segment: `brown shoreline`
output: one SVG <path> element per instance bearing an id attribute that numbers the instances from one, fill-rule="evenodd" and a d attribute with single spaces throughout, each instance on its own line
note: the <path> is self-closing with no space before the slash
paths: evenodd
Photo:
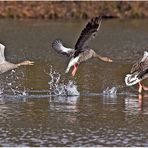
<path id="1" fill-rule="evenodd" d="M 104 18 L 148 18 L 148 2 L 138 1 L 133 2 L 123 1 L 116 1 L 112 2 L 102 1 L 54 1 L 42 1 L 44 2 L 38 1 L 0 1 L 0 18 L 4 18 L 23 19 L 64 19 L 69 20 L 86 19 L 90 18 L 94 16 L 103 15 Z"/>

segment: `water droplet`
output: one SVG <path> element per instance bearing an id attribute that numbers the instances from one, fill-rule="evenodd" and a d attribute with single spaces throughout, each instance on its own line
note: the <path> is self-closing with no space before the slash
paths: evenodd
<path id="1" fill-rule="evenodd" d="M 11 84 L 13 83 L 8 83 L 9 86 L 13 85 Z"/>
<path id="2" fill-rule="evenodd" d="M 112 87 L 112 88 L 107 87 L 104 91 L 103 89 L 103 94 L 106 95 L 116 95 L 117 93 L 117 88 L 116 87 Z"/>
<path id="3" fill-rule="evenodd" d="M 55 95 L 70 96 L 75 96 L 80 95 L 80 94 L 77 89 L 77 87 L 74 83 L 73 81 L 68 81 L 68 83 L 66 84 L 59 82 L 61 81 L 61 77 L 60 73 L 55 71 L 56 70 L 51 69 L 53 68 L 51 66 L 49 75 L 50 77 L 50 81 L 48 82 L 50 91 Z"/>

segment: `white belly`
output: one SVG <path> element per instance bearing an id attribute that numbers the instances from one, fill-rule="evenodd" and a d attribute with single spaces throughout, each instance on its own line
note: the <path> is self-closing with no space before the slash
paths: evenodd
<path id="1" fill-rule="evenodd" d="M 79 57 L 79 56 L 75 58 L 72 58 L 69 63 L 65 72 L 66 73 L 68 73 L 70 69 L 74 64 L 78 63 Z"/>

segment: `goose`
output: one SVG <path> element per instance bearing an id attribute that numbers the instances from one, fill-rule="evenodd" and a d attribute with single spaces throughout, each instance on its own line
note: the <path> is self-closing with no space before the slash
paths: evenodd
<path id="1" fill-rule="evenodd" d="M 33 61 L 29 61 L 27 60 L 17 64 L 11 63 L 7 61 L 6 61 L 4 53 L 5 47 L 4 45 L 0 43 L 0 74 L 4 73 L 10 70 L 15 69 L 23 65 L 32 65 L 35 63 Z"/>
<path id="2" fill-rule="evenodd" d="M 112 60 L 111 59 L 107 57 L 103 57 L 98 54 L 92 49 L 88 47 L 88 45 L 89 41 L 93 38 L 95 38 L 96 34 L 98 31 L 100 27 L 102 19 L 101 17 L 94 17 L 89 21 L 81 32 L 79 37 L 75 45 L 74 49 L 65 47 L 61 39 L 55 39 L 52 44 L 52 48 L 58 53 L 65 55 L 68 57 L 72 57 L 71 58 L 68 65 L 66 70 L 65 73 L 68 73 L 71 67 L 73 66 L 72 76 L 74 76 L 78 68 L 78 65 L 83 62 L 91 58 L 96 58 L 105 62 L 112 62 Z"/>
<path id="3" fill-rule="evenodd" d="M 125 78 L 125 83 L 127 86 L 131 86 L 137 84 L 138 82 L 139 86 L 138 92 L 141 93 L 143 88 L 143 90 L 148 90 L 148 87 L 145 86 L 140 83 L 140 82 L 148 77 L 148 52 L 146 51 L 145 50 L 143 57 L 136 62 L 132 67 L 129 75 L 128 73 Z"/>

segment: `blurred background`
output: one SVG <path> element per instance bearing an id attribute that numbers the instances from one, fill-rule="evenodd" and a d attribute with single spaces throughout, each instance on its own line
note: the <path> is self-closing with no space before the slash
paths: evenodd
<path id="1" fill-rule="evenodd" d="M 103 15 L 104 18 L 148 18 L 148 10 L 147 12 L 148 6 L 148 2 L 140 1 L 133 2 L 123 1 L 116 1 L 112 2 L 102 1 L 73 1 L 47 1 L 43 2 L 35 1 L 27 1 L 29 2 L 23 1 L 1 1 L 0 4 L 0 18 L 10 18 L 21 19 L 30 18 L 37 19 L 35 18 L 44 19 L 65 19 L 69 20 L 80 19 L 87 19 L 97 15 Z"/>

